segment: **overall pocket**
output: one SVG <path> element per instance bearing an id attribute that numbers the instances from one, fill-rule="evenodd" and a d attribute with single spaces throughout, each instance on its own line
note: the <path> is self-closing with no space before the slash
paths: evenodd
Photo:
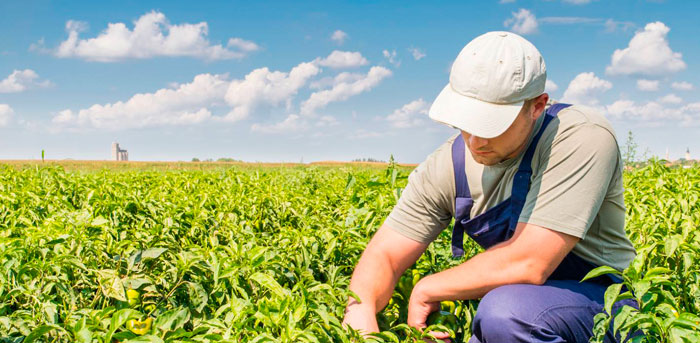
<path id="1" fill-rule="evenodd" d="M 510 216 L 510 198 L 470 220 L 463 220 L 461 223 L 468 235 L 484 249 L 488 249 L 494 245 L 507 240 L 513 235 L 514 229 L 509 228 Z"/>

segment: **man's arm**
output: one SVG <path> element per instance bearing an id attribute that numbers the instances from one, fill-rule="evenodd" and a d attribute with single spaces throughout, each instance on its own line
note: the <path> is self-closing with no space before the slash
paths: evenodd
<path id="1" fill-rule="evenodd" d="M 362 302 L 360 304 L 352 298 L 349 299 L 343 323 L 365 333 L 378 332 L 376 315 L 388 302 L 399 278 L 407 268 L 415 262 L 429 245 L 409 239 L 383 224 L 373 237 L 359 260 L 352 277 L 349 288 L 358 295 Z"/>
<path id="2" fill-rule="evenodd" d="M 425 327 L 425 321 L 435 303 L 443 300 L 474 299 L 482 297 L 491 290 L 502 285 L 523 283 L 532 284 L 542 284 L 556 268 L 576 244 L 579 238 L 535 225 L 520 222 L 512 238 L 489 249 L 457 266 L 421 279 L 414 288 L 409 304 L 408 324 L 415 327 Z"/>

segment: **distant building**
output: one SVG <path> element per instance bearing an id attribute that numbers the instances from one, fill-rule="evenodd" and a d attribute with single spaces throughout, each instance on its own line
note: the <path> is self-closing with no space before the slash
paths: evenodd
<path id="1" fill-rule="evenodd" d="M 685 154 L 685 158 L 688 162 L 690 160 L 690 156 L 689 149 L 688 147 Z"/>
<path id="2" fill-rule="evenodd" d="M 117 161 L 128 161 L 128 151 L 124 149 L 120 149 L 119 145 L 116 141 L 112 143 L 111 152 L 111 159 Z"/>

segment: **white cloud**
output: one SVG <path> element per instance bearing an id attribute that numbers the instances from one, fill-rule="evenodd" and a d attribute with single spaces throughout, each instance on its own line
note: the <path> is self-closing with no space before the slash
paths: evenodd
<path id="1" fill-rule="evenodd" d="M 557 91 L 559 89 L 558 85 L 554 82 L 548 79 L 545 84 L 545 92 L 548 93 Z"/>
<path id="2" fill-rule="evenodd" d="M 659 87 L 659 81 L 657 80 L 652 80 L 640 79 L 638 80 L 637 81 L 637 88 L 642 91 L 658 91 Z"/>
<path id="3" fill-rule="evenodd" d="M 348 37 L 347 33 L 344 33 L 346 32 L 340 30 L 335 30 L 331 36 L 331 39 L 339 45 L 342 45 L 344 42 Z"/>
<path id="4" fill-rule="evenodd" d="M 535 15 L 526 9 L 521 9 L 517 12 L 512 12 L 512 17 L 504 21 L 504 26 L 508 28 L 514 32 L 522 35 L 536 33 L 538 29 L 538 23 Z"/>
<path id="5" fill-rule="evenodd" d="M 612 75 L 627 75 L 631 74 L 650 75 L 662 75 L 677 72 L 686 68 L 686 64 L 682 59 L 682 54 L 677 52 L 673 52 L 669 46 L 666 36 L 670 30 L 663 22 L 654 22 L 646 25 L 643 31 L 637 32 L 630 42 L 628 47 L 624 49 L 616 49 L 611 58 L 611 63 L 606 69 L 606 73 Z"/>
<path id="6" fill-rule="evenodd" d="M 165 88 L 152 93 L 137 94 L 124 102 L 120 101 L 102 105 L 96 104 L 86 109 L 82 109 L 75 113 L 69 109 L 61 111 L 51 119 L 53 123 L 68 127 L 87 127 L 116 130 L 120 129 L 175 125 L 184 125 L 200 123 L 211 118 L 212 115 L 208 107 L 218 104 L 223 105 L 223 98 L 229 84 L 224 75 L 201 74 L 194 77 L 193 82 L 180 85 L 177 89 Z"/>
<path id="7" fill-rule="evenodd" d="M 309 86 L 310 89 L 321 89 L 328 88 L 341 83 L 347 83 L 356 81 L 361 79 L 365 77 L 365 75 L 361 73 L 342 72 L 338 74 L 334 77 L 325 77 L 321 79 L 311 82 Z"/>
<path id="8" fill-rule="evenodd" d="M 612 19 L 607 19 L 604 25 L 605 27 L 605 31 L 608 32 L 613 32 L 617 31 L 618 27 L 623 31 L 627 32 L 626 31 L 635 27 L 636 25 L 635 23 L 627 21 L 616 21 Z"/>
<path id="9" fill-rule="evenodd" d="M 232 38 L 228 41 L 227 45 L 229 48 L 233 47 L 238 49 L 244 52 L 252 52 L 256 51 L 260 49 L 258 45 L 255 43 L 251 41 L 244 40 L 240 38 Z"/>
<path id="10" fill-rule="evenodd" d="M 409 50 L 414 58 L 415 60 L 419 60 L 425 57 L 427 57 L 426 56 L 425 52 L 418 48 L 410 48 Z"/>
<path id="11" fill-rule="evenodd" d="M 390 64 L 395 65 L 393 66 L 398 67 L 401 65 L 401 61 L 397 59 L 397 54 L 395 50 L 389 51 L 385 49 L 382 53 L 384 57 L 388 60 Z"/>
<path id="12" fill-rule="evenodd" d="M 370 62 L 359 52 L 354 52 L 334 50 L 330 55 L 323 59 L 317 58 L 315 62 L 319 65 L 328 67 L 336 69 L 345 68 L 353 68 L 366 65 Z"/>
<path id="13" fill-rule="evenodd" d="M 318 127 L 324 127 L 335 126 L 340 124 L 335 117 L 329 116 L 323 116 L 317 119 L 315 126 Z"/>
<path id="14" fill-rule="evenodd" d="M 0 127 L 3 127 L 8 126 L 14 114 L 13 110 L 9 105 L 5 104 L 0 104 Z"/>
<path id="15" fill-rule="evenodd" d="M 343 101 L 355 95 L 368 91 L 380 83 L 384 78 L 389 77 L 392 73 L 389 69 L 378 66 L 373 66 L 364 78 L 349 82 L 341 82 L 336 84 L 330 89 L 312 93 L 308 99 L 301 104 L 301 115 L 311 115 L 317 110 L 323 108 L 332 102 Z"/>
<path id="16" fill-rule="evenodd" d="M 666 107 L 659 102 L 651 101 L 643 104 L 628 100 L 619 100 L 606 107 L 607 113 L 612 119 L 630 121 L 645 126 L 679 126 L 684 127 L 700 125 L 700 102 L 696 103 L 691 103 L 681 107 L 675 108 Z"/>
<path id="17" fill-rule="evenodd" d="M 658 101 L 662 103 L 673 104 L 678 104 L 682 103 L 682 98 L 679 97 L 674 94 L 669 94 L 659 99 Z"/>
<path id="18" fill-rule="evenodd" d="M 281 134 L 308 130 L 312 127 L 329 127 L 338 125 L 339 123 L 333 116 L 323 116 L 319 118 L 314 118 L 314 124 L 311 124 L 310 118 L 302 117 L 296 114 L 290 114 L 282 121 L 270 124 L 266 124 L 256 123 L 251 126 L 251 131 L 268 134 Z"/>
<path id="19" fill-rule="evenodd" d="M 238 51 L 227 49 L 220 44 L 212 45 L 207 38 L 208 32 L 208 26 L 206 22 L 202 22 L 195 24 L 188 23 L 177 25 L 170 24 L 163 13 L 153 11 L 143 15 L 134 22 L 133 30 L 129 29 L 125 23 L 109 23 L 107 28 L 95 38 L 79 39 L 79 33 L 85 31 L 88 26 L 84 23 L 70 20 L 66 24 L 68 38 L 59 45 L 54 54 L 58 57 L 72 57 L 101 62 L 112 62 L 132 58 L 149 58 L 159 56 L 183 56 L 199 58 L 207 60 L 238 59 L 245 57 L 248 52 L 255 51 L 259 47 L 254 43 L 237 38 L 229 39 L 229 48 L 238 48 Z"/>
<path id="20" fill-rule="evenodd" d="M 594 107 L 599 104 L 598 96 L 612 88 L 612 83 L 606 80 L 601 79 L 595 76 L 593 72 L 579 74 L 571 81 L 563 95 L 561 102 L 584 105 Z"/>
<path id="21" fill-rule="evenodd" d="M 517 0 L 500 0 L 499 3 L 500 4 L 513 3 Z"/>
<path id="22" fill-rule="evenodd" d="M 688 82 L 683 81 L 681 82 L 673 82 L 671 85 L 672 88 L 678 90 L 685 90 L 683 91 L 693 90 L 693 88 L 694 88 L 692 84 Z"/>
<path id="23" fill-rule="evenodd" d="M 272 124 L 257 123 L 250 128 L 257 132 L 277 132 L 297 130 L 313 127 L 325 127 L 339 124 L 332 116 L 316 116 L 314 112 L 332 102 L 345 100 L 353 96 L 370 90 L 391 74 L 390 70 L 377 66 L 373 67 L 366 73 L 356 73 L 344 72 L 312 82 L 313 78 L 323 72 L 318 64 L 319 59 L 301 63 L 287 72 L 270 70 L 266 67 L 253 70 L 241 79 L 229 80 L 227 75 L 202 74 L 195 76 L 192 82 L 179 85 L 174 83 L 152 93 L 137 94 L 126 100 L 103 104 L 96 104 L 80 110 L 65 109 L 54 114 L 52 121 L 57 130 L 94 128 L 112 130 L 179 125 L 190 125 L 205 122 L 223 122 L 232 123 L 248 117 L 260 109 L 283 107 L 288 115 L 283 121 Z M 300 104 L 295 101 L 300 90 L 315 87 L 320 90 L 313 93 L 301 105 L 302 114 L 294 110 Z"/>
<path id="24" fill-rule="evenodd" d="M 253 70 L 242 80 L 236 80 L 232 81 L 226 92 L 225 99 L 228 104 L 234 108 L 223 119 L 231 122 L 240 120 L 246 118 L 251 112 L 255 108 L 261 105 L 270 105 L 275 106 L 285 102 L 290 109 L 292 97 L 296 95 L 299 90 L 306 85 L 307 81 L 312 77 L 318 74 L 321 70 L 313 63 L 304 62 L 291 69 L 289 73 L 277 71 L 271 71 L 266 67 Z"/>
<path id="25" fill-rule="evenodd" d="M 311 77 L 319 73 L 320 69 L 312 63 L 305 62 L 298 65 L 289 72 L 271 71 L 267 68 L 256 69 L 247 74 L 244 79 L 228 81 L 225 75 L 200 74 L 196 76 L 192 82 L 174 88 L 164 88 L 153 93 L 137 94 L 125 102 L 101 105 L 97 104 L 74 113 L 70 110 L 60 111 L 53 119 L 53 123 L 71 127 L 91 127 L 105 129 L 118 129 L 195 124 L 210 120 L 233 122 L 246 118 L 255 109 L 265 105 L 276 106 L 283 104 L 290 108 L 292 99 Z M 210 109 L 214 107 L 223 107 L 227 105 L 231 108 L 229 113 L 224 116 L 213 116 Z"/>
<path id="26" fill-rule="evenodd" d="M 51 84 L 48 80 L 40 81 L 37 73 L 29 68 L 24 70 L 15 70 L 6 78 L 0 81 L 0 93 L 9 93 L 20 92 L 32 88 L 41 88 L 50 86 Z"/>
<path id="27" fill-rule="evenodd" d="M 430 105 L 421 98 L 404 105 L 400 108 L 395 110 L 385 118 L 390 122 L 391 126 L 397 128 L 406 128 L 419 126 L 425 122 L 424 118 L 427 116 Z"/>

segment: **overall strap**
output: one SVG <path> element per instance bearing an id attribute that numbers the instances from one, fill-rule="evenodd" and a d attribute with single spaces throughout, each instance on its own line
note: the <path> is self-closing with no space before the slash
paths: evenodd
<path id="1" fill-rule="evenodd" d="M 540 128 L 525 152 L 514 178 L 512 188 L 511 201 L 512 205 L 509 226 L 512 230 L 516 227 L 520 214 L 524 206 L 527 195 L 530 188 L 530 181 L 532 174 L 532 160 L 538 143 L 546 127 L 557 115 L 559 111 L 572 105 L 569 104 L 563 104 L 559 103 L 550 106 L 545 112 L 544 120 Z"/>
<path id="2" fill-rule="evenodd" d="M 456 189 L 456 197 L 471 198 L 471 196 L 465 171 L 465 143 L 462 135 L 459 134 L 452 144 L 452 159 L 454 174 Z M 455 217 L 459 216 L 456 212 Z"/>
<path id="3" fill-rule="evenodd" d="M 451 246 L 453 257 L 458 258 L 464 255 L 463 243 L 464 237 L 464 229 L 459 221 L 470 216 L 471 205 L 473 204 L 465 171 L 465 143 L 461 134 L 459 134 L 452 144 L 452 159 L 456 191 L 455 206 L 455 221 L 453 227 Z"/>

